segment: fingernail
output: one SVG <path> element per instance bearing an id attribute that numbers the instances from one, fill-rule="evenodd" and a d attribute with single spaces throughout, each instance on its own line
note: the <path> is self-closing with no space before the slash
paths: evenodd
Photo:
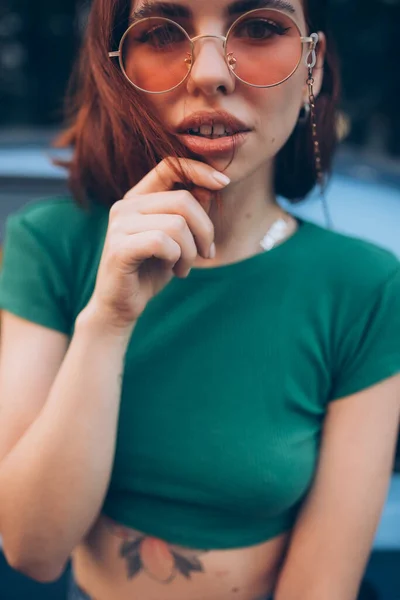
<path id="1" fill-rule="evenodd" d="M 229 184 L 231 181 L 229 177 L 228 177 L 224 174 L 217 171 L 214 171 L 213 176 L 216 181 L 220 184 L 225 186 Z"/>
<path id="2" fill-rule="evenodd" d="M 216 256 L 216 246 L 214 242 L 211 246 L 210 251 L 209 257 L 210 259 L 214 259 Z"/>

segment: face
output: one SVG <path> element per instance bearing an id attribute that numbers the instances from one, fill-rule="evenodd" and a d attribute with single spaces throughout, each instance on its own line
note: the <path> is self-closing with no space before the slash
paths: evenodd
<path id="1" fill-rule="evenodd" d="M 239 121 L 247 132 L 237 137 L 237 146 L 233 161 L 229 165 L 232 155 L 232 146 L 227 138 L 212 142 L 194 135 L 180 135 L 182 141 L 205 162 L 220 170 L 224 170 L 233 181 L 243 180 L 257 171 L 262 173 L 272 167 L 276 156 L 290 136 L 297 122 L 302 105 L 308 98 L 306 57 L 309 45 L 305 43 L 300 65 L 292 76 L 278 86 L 266 88 L 251 87 L 234 76 L 225 59 L 222 39 L 208 37 L 197 40 L 194 46 L 194 60 L 189 77 L 174 90 L 160 94 L 143 94 L 143 102 L 151 105 L 167 128 L 175 133 L 182 129 L 181 125 L 185 120 L 184 129 L 192 117 L 201 112 L 213 113 L 223 111 Z M 260 7 L 261 2 L 256 0 L 233 2 L 226 0 L 162 0 L 163 11 L 159 15 L 170 18 L 184 28 L 192 39 L 197 36 L 226 36 L 229 28 L 236 19 L 249 10 Z M 307 30 L 304 11 L 301 0 L 290 0 L 290 4 L 279 0 L 280 6 L 288 4 L 286 9 L 280 9 L 286 15 L 291 17 L 299 27 L 302 36 L 310 36 L 312 32 Z M 323 74 L 322 68 L 325 51 L 325 36 L 318 31 L 320 38 L 318 49 L 318 61 L 314 71 L 314 92 L 317 97 L 321 87 Z M 142 8 L 145 0 L 137 0 L 132 5 L 132 12 Z M 160 6 L 161 0 L 148 0 L 145 5 L 154 4 Z M 275 8 L 277 0 L 268 0 L 269 8 Z M 295 35 L 293 27 L 287 35 Z M 252 36 L 261 34 L 252 29 Z M 283 20 L 286 25 L 292 22 Z"/>

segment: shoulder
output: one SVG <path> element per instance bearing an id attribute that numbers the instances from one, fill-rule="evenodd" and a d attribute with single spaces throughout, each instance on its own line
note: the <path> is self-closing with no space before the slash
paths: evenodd
<path id="1" fill-rule="evenodd" d="M 72 197 L 66 196 L 48 198 L 31 201 L 10 216 L 11 221 L 23 223 L 38 231 L 45 232 L 58 236 L 66 233 L 84 229 L 89 227 L 106 214 L 107 209 L 99 205 L 93 204 L 88 208 L 81 207 Z"/>
<path id="2" fill-rule="evenodd" d="M 93 202 L 87 209 L 82 207 L 70 196 L 62 196 L 31 201 L 8 217 L 6 224 L 6 237 L 10 236 L 14 244 L 18 239 L 22 245 L 24 239 L 36 240 L 38 244 L 54 253 L 54 258 L 65 256 L 78 256 L 94 247 L 98 246 L 101 237 L 107 225 L 109 209 Z"/>
<path id="3" fill-rule="evenodd" d="M 70 196 L 31 201 L 7 218 L 2 256 L 0 279 L 0 301 L 3 307 L 35 322 L 68 332 L 77 315 L 84 300 L 83 293 L 90 290 L 90 283 L 95 281 L 96 270 L 108 223 L 109 210 L 105 207 L 92 204 L 88 209 L 80 207 Z"/>
<path id="4" fill-rule="evenodd" d="M 312 235 L 312 265 L 320 274 L 323 281 L 338 290 L 341 288 L 357 296 L 369 296 L 377 292 L 392 278 L 400 271 L 400 260 L 394 253 L 369 241 L 334 230 L 328 230 L 313 223 L 307 222 L 308 229 Z"/>

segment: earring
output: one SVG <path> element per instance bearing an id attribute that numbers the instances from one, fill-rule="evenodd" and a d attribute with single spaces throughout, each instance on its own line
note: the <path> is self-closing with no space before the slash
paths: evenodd
<path id="1" fill-rule="evenodd" d="M 303 106 L 299 114 L 298 123 L 301 125 L 305 125 L 308 121 L 310 116 L 311 108 L 311 107 L 309 102 L 304 102 Z"/>
<path id="2" fill-rule="evenodd" d="M 313 77 L 313 63 L 308 63 L 308 78 L 307 83 L 309 91 L 309 104 L 311 119 L 312 135 L 312 139 L 315 163 L 315 168 L 317 177 L 317 181 L 320 187 L 321 200 L 322 200 L 326 223 L 329 229 L 334 229 L 334 228 L 325 193 L 326 187 L 326 181 L 323 173 L 319 139 L 318 140 L 316 109 L 316 102 L 314 94 L 314 88 L 313 88 L 315 81 Z"/>

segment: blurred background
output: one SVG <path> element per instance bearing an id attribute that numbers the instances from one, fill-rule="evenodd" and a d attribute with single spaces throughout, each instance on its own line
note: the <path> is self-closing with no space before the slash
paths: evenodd
<path id="1" fill-rule="evenodd" d="M 389 249 L 400 257 L 400 113 L 398 104 L 400 96 L 400 0 L 331 0 L 329 4 L 329 21 L 334 32 L 340 56 L 343 80 L 342 113 L 342 143 L 336 159 L 333 177 L 327 194 L 334 225 L 337 230 L 369 240 Z M 62 116 L 62 101 L 69 73 L 85 27 L 90 2 L 81 0 L 39 0 L 0 0 L 0 245 L 4 235 L 4 223 L 8 215 L 31 200 L 67 193 L 65 171 L 50 164 L 49 157 L 57 152 L 50 150 L 50 143 L 59 129 Z M 359 600 L 400 600 L 400 466 L 399 449 L 388 496 Z M 11 570 L 6 564 L 2 554 L 0 540 L 0 600 L 64 600 L 67 572 L 54 584 L 39 584 Z M 320 199 L 314 192 L 303 204 L 291 208 L 282 198 L 282 204 L 292 212 L 324 225 Z"/>

